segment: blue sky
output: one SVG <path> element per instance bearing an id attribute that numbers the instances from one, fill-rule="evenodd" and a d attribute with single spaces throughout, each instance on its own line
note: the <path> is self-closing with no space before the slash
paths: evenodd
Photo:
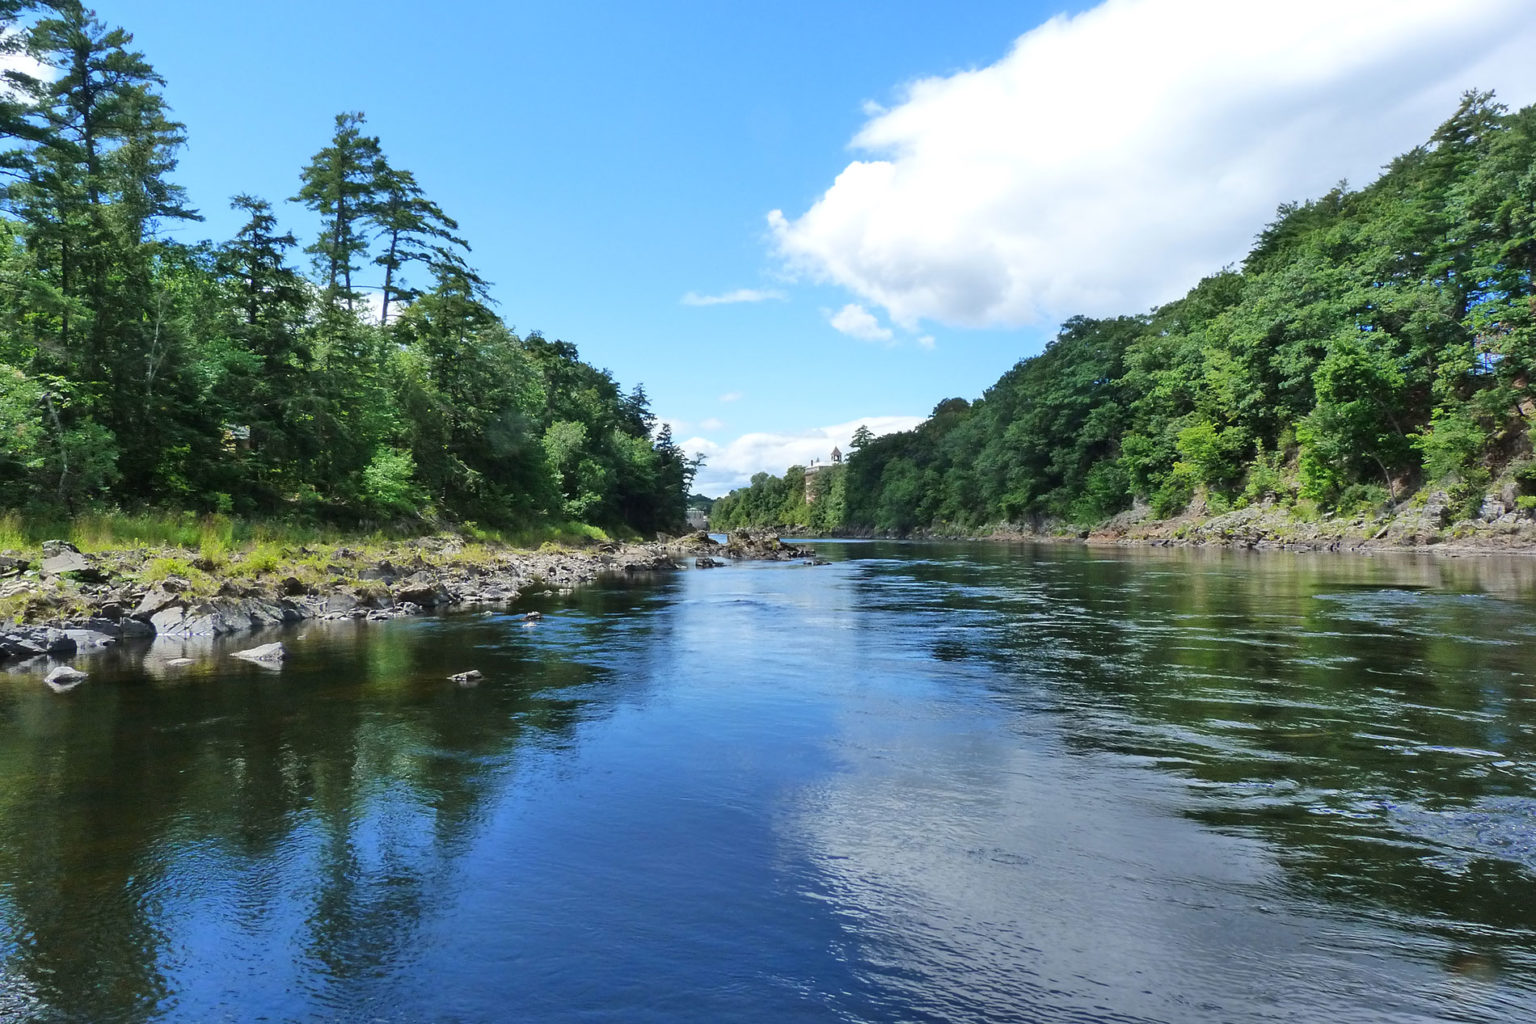
<path id="1" fill-rule="evenodd" d="M 700 485 L 715 494 L 757 469 L 778 470 L 830 449 L 860 421 L 905 426 L 948 396 L 976 397 L 1017 359 L 1038 351 L 1064 316 L 1137 311 L 1175 297 L 1200 276 L 1238 258 L 1277 203 L 1319 193 L 1345 175 L 1363 183 L 1392 155 L 1422 140 L 1468 86 L 1494 87 L 1511 104 L 1536 100 L 1530 33 L 1519 0 L 1471 0 L 1451 14 L 1415 0 L 1234 5 L 1196 0 L 1114 0 L 1106 4 L 970 3 L 950 10 L 930 3 L 538 3 L 270 0 L 256 5 L 183 0 L 99 0 L 99 16 L 127 28 L 167 82 L 166 95 L 190 135 L 177 176 L 208 220 L 182 234 L 223 240 L 237 227 L 226 199 L 245 190 L 279 202 L 296 191 L 298 169 L 326 142 L 335 112 L 362 109 L 395 165 L 409 168 L 461 226 L 509 324 L 569 340 L 626 386 L 643 381 L 656 411 L 709 460 Z M 281 206 L 285 222 L 303 237 L 311 228 L 301 209 Z M 733 294 L 751 301 L 696 303 Z"/>

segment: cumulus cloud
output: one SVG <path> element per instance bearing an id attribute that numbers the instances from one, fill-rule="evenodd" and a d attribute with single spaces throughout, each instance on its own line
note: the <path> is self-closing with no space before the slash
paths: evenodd
<path id="1" fill-rule="evenodd" d="M 827 462 L 834 446 L 847 453 L 853 433 L 863 424 L 876 436 L 914 428 L 925 419 L 919 416 L 873 416 L 825 427 L 818 427 L 796 433 L 748 433 L 723 445 L 703 437 L 692 437 L 679 443 L 689 454 L 703 454 L 707 461 L 694 482 L 694 491 L 717 496 L 749 483 L 751 476 L 758 472 L 780 474 L 791 465 L 808 465 L 813 459 Z"/>
<path id="2" fill-rule="evenodd" d="M 1469 87 L 1492 88 L 1514 107 L 1536 99 L 1536 23 L 1525 0 L 1296 0 L 1247 4 L 1224 0 L 1110 0 L 1084 13 L 1054 18 L 1017 39 L 1007 57 L 988 67 L 912 82 L 889 109 L 871 105 L 852 146 L 868 157 L 851 162 L 810 209 L 795 218 L 775 209 L 768 218 L 776 249 L 792 272 L 843 286 L 908 330 L 927 320 L 962 326 L 1018 326 L 1071 315 L 1133 312 L 1176 297 L 1201 277 L 1243 257 L 1254 235 L 1282 202 L 1323 194 L 1341 177 L 1364 184 L 1393 156 L 1423 141 Z"/>
<path id="3" fill-rule="evenodd" d="M 699 423 L 699 429 L 707 431 L 717 431 L 723 428 L 725 425 L 724 421 L 714 417 L 710 417 L 703 420 Z"/>
<path id="4" fill-rule="evenodd" d="M 781 301 L 787 298 L 782 291 L 768 289 L 738 289 L 716 295 L 703 295 L 690 291 L 681 298 L 681 304 L 691 306 L 708 306 L 725 304 L 754 303 L 772 300 Z"/>
<path id="5" fill-rule="evenodd" d="M 828 320 L 831 326 L 841 333 L 864 341 L 887 342 L 893 340 L 893 332 L 888 328 L 881 326 L 877 318 L 859 304 L 849 304 L 835 312 L 827 311 Z"/>

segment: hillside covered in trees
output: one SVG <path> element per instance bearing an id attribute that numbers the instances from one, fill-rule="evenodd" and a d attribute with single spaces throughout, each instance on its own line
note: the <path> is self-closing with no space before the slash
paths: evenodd
<path id="1" fill-rule="evenodd" d="M 857 440 L 847 465 L 816 473 L 807 505 L 803 468 L 780 478 L 762 475 L 714 505 L 715 527 L 768 524 L 903 533 L 918 529 L 965 532 L 1008 523 L 1036 529 L 1094 525 L 1143 502 L 1154 517 L 1173 517 L 1198 497 L 1209 513 L 1273 501 L 1298 513 L 1387 511 L 1435 489 L 1447 492 L 1455 514 L 1475 517 L 1489 498 L 1527 517 L 1536 506 L 1536 461 L 1532 461 L 1530 427 L 1536 407 L 1536 106 L 1510 113 L 1485 93 L 1470 93 L 1427 143 L 1393 160 L 1377 181 L 1355 192 L 1342 184 L 1318 200 L 1282 207 L 1242 263 L 1199 282 L 1186 296 L 1146 314 L 1069 320 L 1041 354 L 1018 362 L 976 401 L 940 401 L 930 419 L 911 432 Z"/>
<path id="2" fill-rule="evenodd" d="M 186 244 L 161 236 L 167 224 L 200 219 L 172 178 L 185 134 L 162 99 L 162 80 L 125 30 L 105 25 L 75 0 L 0 0 L 0 44 L 8 51 L 0 114 L 0 507 L 69 512 L 108 505 L 282 516 L 351 523 L 427 515 L 505 525 L 572 520 L 644 533 L 681 528 L 693 466 L 655 422 L 641 387 L 625 393 L 609 374 L 580 360 L 575 346 L 534 334 L 519 338 L 498 316 L 456 224 L 406 169 L 394 164 L 359 112 L 338 115 L 332 137 L 295 176 L 293 199 L 311 209 L 322 229 L 304 244 L 281 226 L 269 200 L 241 193 L 230 200 L 246 224 L 227 241 Z"/>

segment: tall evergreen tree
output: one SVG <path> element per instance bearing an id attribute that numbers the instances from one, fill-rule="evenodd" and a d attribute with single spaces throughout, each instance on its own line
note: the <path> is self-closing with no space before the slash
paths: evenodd
<path id="1" fill-rule="evenodd" d="M 337 114 L 331 144 L 318 151 L 301 173 L 301 188 L 293 200 L 303 203 L 322 217 L 322 233 L 306 251 L 313 255 L 316 267 L 325 281 L 327 301 L 353 310 L 358 296 L 353 280 L 371 246 L 367 226 L 379 207 L 380 175 L 384 162 L 378 137 L 363 134 L 365 118 L 361 111 Z"/>

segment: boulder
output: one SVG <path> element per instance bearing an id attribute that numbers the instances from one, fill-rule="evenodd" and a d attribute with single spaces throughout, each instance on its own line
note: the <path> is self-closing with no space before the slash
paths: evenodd
<path id="1" fill-rule="evenodd" d="M 433 581 L 429 583 L 412 583 L 396 592 L 395 600 L 401 603 L 410 603 L 425 608 L 432 608 L 452 603 L 452 596 L 441 583 Z"/>
<path id="2" fill-rule="evenodd" d="M 178 668 L 190 666 L 196 663 L 194 659 L 182 657 L 170 659 L 164 662 L 164 666 L 170 668 Z"/>
<path id="3" fill-rule="evenodd" d="M 88 678 L 88 674 L 75 669 L 69 666 L 58 666 L 45 677 L 45 682 L 57 692 L 63 692 L 72 689 Z"/>
<path id="4" fill-rule="evenodd" d="M 184 606 L 178 602 L 162 608 L 151 615 L 149 621 L 157 634 L 170 634 L 182 632 L 186 616 L 186 611 Z"/>
<path id="5" fill-rule="evenodd" d="M 118 642 L 115 635 L 91 629 L 71 628 L 62 631 L 68 639 L 74 643 L 76 650 L 95 650 L 114 645 Z"/>
<path id="6" fill-rule="evenodd" d="M 150 591 L 144 595 L 132 613 L 132 617 L 151 622 L 158 613 L 170 607 L 182 605 L 183 601 L 178 591 L 169 587 L 163 582 L 161 587 Z"/>
<path id="7" fill-rule="evenodd" d="M 234 652 L 232 656 L 254 662 L 268 664 L 274 664 L 281 663 L 286 657 L 286 649 L 280 641 L 237 652 Z"/>
<path id="8" fill-rule="evenodd" d="M 84 571 L 90 569 L 90 563 L 77 547 L 67 541 L 59 540 L 43 541 L 43 559 L 40 567 L 45 574 L 56 575 L 67 573 Z"/>
<path id="9" fill-rule="evenodd" d="M 360 571 L 357 575 L 358 580 L 392 583 L 402 574 L 389 560 L 384 560 L 372 567 Z"/>
<path id="10" fill-rule="evenodd" d="M 324 608 L 324 613 L 328 615 L 344 615 L 349 614 L 358 607 L 359 601 L 353 594 L 342 591 L 339 591 L 328 596 L 325 601 Z"/>
<path id="11" fill-rule="evenodd" d="M 483 674 L 478 670 L 471 670 L 454 674 L 449 677 L 450 680 L 461 685 L 471 685 L 480 681 L 483 679 Z"/>
<path id="12" fill-rule="evenodd" d="M 0 654 L 7 657 L 23 659 L 42 656 L 45 652 L 43 645 L 35 641 L 30 632 L 13 632 L 0 635 Z"/>

